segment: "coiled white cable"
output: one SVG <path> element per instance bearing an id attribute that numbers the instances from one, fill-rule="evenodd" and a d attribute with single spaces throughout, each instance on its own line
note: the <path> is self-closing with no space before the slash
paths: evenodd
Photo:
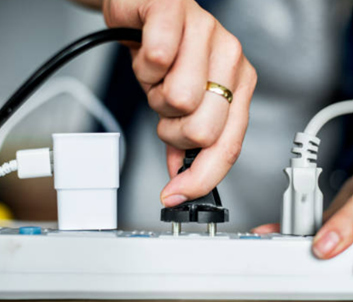
<path id="1" fill-rule="evenodd" d="M 5 163 L 0 166 L 0 177 L 2 177 L 6 175 L 11 173 L 12 172 L 17 171 L 17 162 L 16 160 L 12 160 L 10 161 Z"/>

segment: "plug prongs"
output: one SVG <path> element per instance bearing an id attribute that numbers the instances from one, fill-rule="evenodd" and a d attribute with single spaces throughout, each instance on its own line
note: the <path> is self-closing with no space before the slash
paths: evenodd
<path id="1" fill-rule="evenodd" d="M 179 235 L 181 232 L 181 223 L 177 222 L 172 222 L 172 232 L 173 236 L 179 236 Z"/>
<path id="2" fill-rule="evenodd" d="M 217 230 L 217 224 L 215 223 L 208 223 L 207 226 L 207 230 L 210 237 L 212 237 L 216 236 Z"/>

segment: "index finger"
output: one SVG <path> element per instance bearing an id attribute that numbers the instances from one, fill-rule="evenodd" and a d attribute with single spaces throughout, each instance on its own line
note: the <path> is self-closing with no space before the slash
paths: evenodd
<path id="1" fill-rule="evenodd" d="M 141 83 L 152 85 L 161 81 L 164 77 L 173 63 L 177 54 L 183 33 L 186 1 L 178 1 L 160 0 L 156 1 L 138 0 L 120 0 L 110 1 L 108 0 L 104 2 L 103 9 L 105 20 L 108 27 L 118 27 L 143 28 L 142 39 L 142 45 L 134 59 L 133 66 L 136 76 Z"/>

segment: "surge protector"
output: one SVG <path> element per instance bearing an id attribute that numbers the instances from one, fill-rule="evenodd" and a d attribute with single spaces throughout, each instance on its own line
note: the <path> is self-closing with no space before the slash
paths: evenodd
<path id="1" fill-rule="evenodd" d="M 1 228 L 0 233 L 0 299 L 215 299 L 219 300 L 226 299 L 304 299 L 335 300 L 353 299 L 353 247 L 350 248 L 336 258 L 329 260 L 318 260 L 311 254 L 311 245 L 312 237 L 297 237 L 274 234 L 269 235 L 217 233 L 215 237 L 211 237 L 206 233 L 181 233 L 178 237 L 169 233 L 108 231 L 60 231 L 52 229 L 28 228 Z"/>

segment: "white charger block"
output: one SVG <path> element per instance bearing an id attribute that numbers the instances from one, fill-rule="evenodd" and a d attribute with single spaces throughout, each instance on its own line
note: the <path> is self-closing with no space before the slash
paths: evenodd
<path id="1" fill-rule="evenodd" d="M 116 229 L 118 224 L 117 217 L 117 190 L 119 186 L 119 133 L 71 133 L 69 134 L 53 134 L 54 179 L 54 184 L 57 191 L 58 213 L 58 226 L 60 230 L 81 230 Z"/>

